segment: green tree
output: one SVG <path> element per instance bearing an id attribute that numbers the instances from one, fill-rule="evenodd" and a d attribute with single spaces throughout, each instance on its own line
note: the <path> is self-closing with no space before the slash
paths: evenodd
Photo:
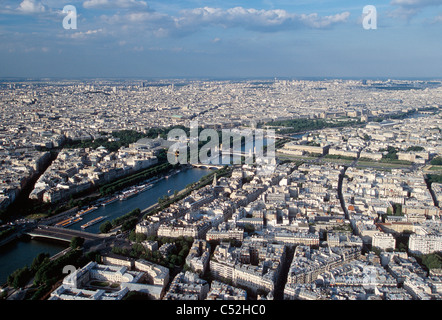
<path id="1" fill-rule="evenodd" d="M 145 241 L 146 241 L 147 237 L 147 235 L 142 233 L 136 233 L 136 239 L 135 241 L 139 243 Z"/>
<path id="2" fill-rule="evenodd" d="M 250 224 L 251 223 L 246 223 L 244 226 L 244 231 L 250 234 L 251 232 L 252 234 L 255 230 L 255 229 L 254 225 Z"/>
<path id="3" fill-rule="evenodd" d="M 138 220 L 138 219 L 134 217 L 135 218 L 131 218 L 123 222 L 123 223 L 121 227 L 121 231 L 124 232 L 133 229 L 135 227 Z"/>
<path id="4" fill-rule="evenodd" d="M 184 263 L 183 270 L 186 271 L 191 271 L 191 269 L 189 265 L 185 264 Z"/>
<path id="5" fill-rule="evenodd" d="M 189 251 L 189 247 L 186 245 L 184 245 L 180 251 L 179 250 L 178 256 L 185 257 L 186 257 Z"/>
<path id="6" fill-rule="evenodd" d="M 74 237 L 71 239 L 70 246 L 73 249 L 75 249 L 83 246 L 84 242 L 84 238 L 80 237 Z"/>
<path id="7" fill-rule="evenodd" d="M 418 152 L 423 151 L 426 149 L 420 146 L 411 146 L 407 148 L 406 151 L 409 152 Z"/>
<path id="8" fill-rule="evenodd" d="M 42 298 L 51 288 L 51 286 L 49 285 L 43 285 L 38 288 L 38 289 L 33 295 L 31 298 L 31 300 L 38 300 Z"/>
<path id="9" fill-rule="evenodd" d="M 399 252 L 407 252 L 407 250 L 408 248 L 406 244 L 400 242 L 399 244 L 398 242 L 397 248 Z"/>
<path id="10" fill-rule="evenodd" d="M 112 228 L 112 223 L 110 221 L 106 221 L 102 223 L 99 228 L 100 233 L 108 233 Z"/>
<path id="11" fill-rule="evenodd" d="M 136 242 L 136 234 L 135 230 L 132 230 L 129 234 L 128 239 L 133 242 Z"/>
<path id="12" fill-rule="evenodd" d="M 152 255 L 152 251 L 148 249 L 146 249 L 144 253 L 140 256 L 140 258 L 148 261 L 152 261 L 153 256 Z"/>
<path id="13" fill-rule="evenodd" d="M 395 204 L 394 207 L 395 208 L 394 215 L 399 216 L 403 215 L 402 214 L 402 205 L 400 204 Z"/>
<path id="14" fill-rule="evenodd" d="M 174 265 L 178 265 L 178 256 L 173 254 L 174 255 L 171 255 L 169 259 L 170 263 Z"/>
<path id="15" fill-rule="evenodd" d="M 9 276 L 8 275 L 7 284 L 10 286 L 15 288 L 16 289 L 24 287 L 30 279 L 32 275 L 32 271 L 26 266 L 25 267 L 18 269 L 15 271 Z"/>
<path id="16" fill-rule="evenodd" d="M 139 258 L 145 251 L 145 250 L 144 246 L 138 243 L 136 243 L 132 245 L 131 256 L 135 258 Z"/>
<path id="17" fill-rule="evenodd" d="M 34 272 L 36 272 L 40 266 L 44 263 L 48 261 L 49 257 L 49 254 L 47 253 L 39 253 L 33 260 L 31 266 L 31 270 Z"/>
<path id="18" fill-rule="evenodd" d="M 423 256 L 422 259 L 422 264 L 426 266 L 428 269 L 429 270 L 434 269 L 438 269 L 442 268 L 442 257 L 441 255 L 442 253 L 431 253 L 433 254 L 428 254 Z"/>
<path id="19" fill-rule="evenodd" d="M 396 160 L 398 159 L 397 152 L 400 151 L 396 148 L 391 146 L 388 146 L 386 150 L 384 150 L 388 152 L 385 154 L 383 154 L 382 158 L 386 160 Z"/>
<path id="20" fill-rule="evenodd" d="M 82 256 L 82 250 L 71 250 L 71 251 L 60 257 L 54 260 L 49 260 L 42 264 L 38 270 L 35 274 L 34 279 L 34 284 L 39 285 L 51 285 L 55 283 L 65 275 L 62 273 L 64 266 L 69 265 L 73 265 L 75 266 L 79 264 L 79 260 Z"/>
<path id="21" fill-rule="evenodd" d="M 372 251 L 378 256 L 380 256 L 380 255 L 382 251 L 380 248 L 376 247 L 372 247 Z"/>
<path id="22" fill-rule="evenodd" d="M 85 259 L 86 257 L 87 261 L 94 261 L 100 263 L 101 261 L 101 255 L 96 251 L 90 251 L 85 254 Z"/>
<path id="23" fill-rule="evenodd" d="M 442 157 L 438 156 L 439 157 L 436 157 L 430 161 L 430 164 L 435 165 L 442 165 Z"/>
<path id="24" fill-rule="evenodd" d="M 433 182 L 436 183 L 442 183 L 442 175 L 438 174 L 428 174 L 427 176 L 429 184 L 431 185 Z"/>

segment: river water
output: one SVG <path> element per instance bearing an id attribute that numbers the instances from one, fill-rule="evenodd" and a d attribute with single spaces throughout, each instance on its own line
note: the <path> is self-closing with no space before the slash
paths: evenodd
<path id="1" fill-rule="evenodd" d="M 106 216 L 106 219 L 85 229 L 85 231 L 93 233 L 98 233 L 100 224 L 107 220 L 111 220 L 127 213 L 134 209 L 139 208 L 142 210 L 156 203 L 161 196 L 168 195 L 173 195 L 173 191 L 179 191 L 183 189 L 189 184 L 195 182 L 212 171 L 208 169 L 194 168 L 189 168 L 169 177 L 170 178 L 160 180 L 154 184 L 153 188 L 147 190 L 123 201 L 119 200 L 105 206 L 101 206 L 96 210 L 83 216 L 83 220 L 76 224 L 69 226 L 70 229 L 83 230 L 80 226 L 91 220 L 101 216 Z M 0 284 L 5 283 L 9 274 L 15 270 L 26 265 L 30 266 L 34 258 L 40 253 L 49 253 L 51 256 L 65 249 L 68 245 L 68 243 L 45 240 L 20 239 L 0 248 Z"/>

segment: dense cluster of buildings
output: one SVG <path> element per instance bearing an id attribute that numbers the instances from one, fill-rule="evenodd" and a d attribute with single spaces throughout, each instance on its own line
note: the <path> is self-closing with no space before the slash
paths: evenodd
<path id="1" fill-rule="evenodd" d="M 365 197 L 369 204 L 359 203 L 356 196 L 342 209 L 337 201 L 337 177 L 341 172 L 336 165 L 304 164 L 294 169 L 290 162 L 278 166 L 275 180 L 267 176 L 269 184 L 259 196 L 242 207 L 236 207 L 231 216 L 205 234 L 205 240 L 219 240 L 208 267 L 212 276 L 219 280 L 247 290 L 253 294 L 261 294 L 272 299 L 281 264 L 289 262 L 290 266 L 283 296 L 288 299 L 384 299 L 388 300 L 405 299 L 440 299 L 440 275 L 430 275 L 419 266 L 413 257 L 397 250 L 396 236 L 410 232 L 408 247 L 410 253 L 426 254 L 440 251 L 440 211 L 422 211 L 419 219 L 415 218 L 406 223 L 407 215 L 396 216 L 388 215 L 397 198 L 388 196 L 382 199 Z M 414 188 L 415 192 L 404 192 L 407 199 L 417 194 L 419 199 L 427 199 L 428 188 L 422 189 L 422 182 L 411 175 L 407 183 L 401 181 L 402 170 L 394 170 L 385 176 L 383 182 L 387 183 L 393 176 L 398 180 L 394 185 L 400 188 Z M 381 257 L 372 253 L 363 255 L 363 247 L 381 249 Z M 287 260 L 287 250 L 294 250 L 293 260 Z M 348 175 L 349 183 L 355 183 L 358 175 Z M 253 170 L 243 166 L 242 171 L 250 175 Z M 249 180 L 250 185 L 259 181 L 257 177 Z M 348 210 L 349 218 L 345 218 L 344 209 Z M 209 188 L 219 188 L 219 182 Z M 375 186 L 367 186 L 367 190 L 374 190 Z M 315 178 L 309 179 L 312 172 L 317 179 L 317 183 Z M 237 234 L 238 229 L 243 231 L 241 236 Z M 388 222 L 381 222 L 382 215 Z M 423 289 L 416 283 L 425 284 Z M 347 194 L 343 199 L 350 200 Z M 254 235 L 250 236 L 251 229 Z"/>
<path id="2" fill-rule="evenodd" d="M 86 148 L 78 149 L 65 149 L 59 153 L 56 159 L 52 162 L 50 166 L 39 178 L 35 184 L 30 196 L 32 198 L 51 203 L 66 199 L 73 195 L 89 189 L 93 186 L 104 184 L 151 166 L 158 162 L 157 157 L 149 150 L 134 148 L 122 148 L 117 152 L 110 152 L 103 147 L 99 147 L 96 149 L 90 149 Z"/>
<path id="3" fill-rule="evenodd" d="M 372 254 L 357 257 L 349 255 L 350 259 L 343 259 L 341 254 L 330 250 L 321 252 L 312 250 L 308 248 L 297 248 L 291 267 L 287 283 L 284 292 L 284 299 L 311 300 L 439 300 L 441 296 L 441 273 L 427 272 L 419 265 L 413 257 L 409 257 L 406 252 L 384 252 L 379 256 Z M 292 273 L 296 277 L 301 276 L 300 281 L 289 281 L 293 278 Z"/>
<path id="4" fill-rule="evenodd" d="M 341 162 L 303 162 L 302 165 L 286 162 L 278 164 L 273 172 L 263 175 L 252 165 L 235 166 L 230 178 L 214 178 L 213 183 L 193 192 L 187 197 L 139 223 L 136 227 L 136 233 L 172 237 L 190 236 L 196 239 L 186 260 L 189 270 L 172 280 L 171 290 L 164 295 L 164 299 L 206 299 L 211 297 L 226 298 L 232 294 L 211 293 L 211 284 L 199 277 L 209 272 L 216 282 L 224 283 L 265 299 L 273 299 L 278 289 L 285 299 L 440 299 L 442 279 L 438 273 L 431 274 L 420 267 L 412 256 L 398 250 L 397 236 L 408 234 L 407 248 L 410 254 L 427 254 L 441 251 L 441 237 L 440 209 L 434 202 L 420 167 L 381 169 L 362 166 L 343 166 Z M 278 283 L 283 265 L 289 265 L 287 280 L 283 287 Z M 381 256 L 369 252 L 370 248 L 380 248 Z M 212 254 L 208 241 L 217 243 Z M 342 185 L 339 184 L 339 176 L 343 176 Z M 240 293 L 238 299 L 246 297 Z M 293 258 L 288 254 L 293 251 Z"/>
<path id="5" fill-rule="evenodd" d="M 4 106 L 0 112 L 0 156 L 5 165 L 2 178 L 2 204 L 5 208 L 13 201 L 17 192 L 17 181 L 26 181 L 34 174 L 28 161 L 40 162 L 44 155 L 34 154 L 36 148 L 50 149 L 59 147 L 67 140 L 85 140 L 99 138 L 116 130 L 132 129 L 143 132 L 153 127 L 168 127 L 174 125 L 189 125 L 191 121 L 197 121 L 203 127 L 229 128 L 257 124 L 270 121 L 298 118 L 339 119 L 349 117 L 366 121 L 372 118 L 423 108 L 439 107 L 436 103 L 441 88 L 432 84 L 413 81 L 388 81 L 384 82 L 344 80 L 335 79 L 320 81 L 292 80 L 238 81 L 163 80 L 154 82 L 144 81 L 37 81 L 14 82 L 3 84 L 0 93 L 0 103 Z M 442 151 L 437 139 L 439 119 L 407 119 L 400 123 L 371 123 L 364 128 L 324 131 L 318 136 L 305 137 L 301 144 L 289 145 L 284 149 L 295 154 L 309 152 L 354 157 L 359 155 L 363 158 L 380 159 L 382 151 L 388 144 L 401 142 L 401 150 L 398 154 L 399 159 L 420 163 L 428 159 L 429 154 Z M 424 145 L 425 150 L 407 151 L 408 146 Z M 415 90 L 388 90 L 397 86 Z M 366 134 L 372 138 L 368 144 L 364 139 Z M 35 192 L 36 197 L 41 196 L 40 189 Z M 21 157 L 29 160 L 20 161 Z M 379 86 L 386 90 L 378 90 Z"/>
<path id="6" fill-rule="evenodd" d="M 389 148 L 395 148 L 396 160 L 419 164 L 424 164 L 433 156 L 442 152 L 440 141 L 440 118 L 427 116 L 425 111 L 421 111 L 413 118 L 390 120 L 384 120 L 380 122 L 368 121 L 364 126 L 337 128 L 329 128 L 304 134 L 301 139 L 288 143 L 278 151 L 292 155 L 322 155 L 352 159 L 358 158 L 369 161 L 379 161 L 387 156 Z"/>
<path id="7" fill-rule="evenodd" d="M 51 156 L 49 152 L 42 152 L 34 150 L 11 150 L 0 153 L 0 210 L 6 209 L 9 205 L 13 203 L 17 197 L 26 187 L 30 187 L 33 179 L 43 172 L 45 167 L 49 162 Z"/>
<path id="8" fill-rule="evenodd" d="M 105 255 L 100 263 L 92 262 L 68 275 L 60 286 L 51 293 L 51 299 L 121 300 L 131 291 L 141 292 L 153 299 L 184 300 L 244 300 L 248 298 L 271 299 L 280 294 L 285 299 L 317 300 L 366 299 L 398 300 L 442 298 L 442 275 L 440 270 L 426 270 L 412 256 L 433 254 L 442 250 L 441 210 L 442 188 L 440 183 L 427 184 L 426 173 L 440 173 L 439 166 L 428 166 L 431 160 L 442 153 L 440 105 L 436 104 L 442 93 L 441 86 L 429 86 L 424 90 L 422 82 L 407 82 L 406 90 L 389 90 L 396 82 L 337 80 L 315 81 L 294 80 L 256 81 L 141 81 L 115 82 L 109 81 L 48 83 L 44 82 L 27 82 L 2 85 L 0 101 L 4 106 L 0 112 L 0 209 L 7 207 L 32 178 L 41 173 L 52 154 L 36 150 L 59 148 L 65 140 L 84 140 L 102 137 L 115 130 L 129 129 L 145 132 L 154 127 L 187 126 L 194 120 L 203 128 L 251 127 L 271 121 L 302 118 L 340 121 L 359 120 L 357 127 L 333 127 L 304 133 L 277 149 L 278 160 L 290 158 L 303 162 L 278 162 L 273 170 L 261 171 L 252 165 L 235 165 L 230 177 L 214 178 L 213 182 L 138 223 L 134 232 L 146 235 L 172 238 L 193 237 L 194 241 L 185 260 L 186 270 L 169 279 L 169 269 L 148 261 Z M 94 149 L 63 149 L 36 182 L 29 197 L 53 203 L 101 183 L 106 183 L 157 163 L 156 152 L 160 146 L 142 140 L 126 148 L 111 152 L 102 147 Z M 146 241 L 142 245 L 167 257 L 173 248 L 173 242 L 158 247 L 156 242 Z"/>
<path id="9" fill-rule="evenodd" d="M 441 299 L 442 277 L 437 271 L 429 272 L 421 267 L 413 257 L 404 252 L 397 251 L 394 235 L 402 233 L 401 229 L 395 232 L 388 232 L 377 224 L 369 244 L 360 232 L 351 215 L 348 222 L 341 210 L 321 210 L 320 204 L 324 202 L 324 194 L 314 188 L 319 198 L 311 203 L 313 210 L 307 210 L 308 206 L 301 210 L 292 203 L 304 204 L 308 184 L 300 186 L 296 184 L 305 180 L 297 178 L 312 173 L 317 165 L 305 165 L 294 168 L 290 162 L 279 166 L 273 177 L 255 177 L 240 186 L 266 181 L 260 195 L 250 202 L 242 202 L 243 207 L 232 201 L 232 208 L 226 216 L 219 212 L 222 219 L 216 219 L 204 210 L 211 202 L 226 196 L 229 178 L 214 179 L 214 183 L 195 192 L 192 199 L 187 197 L 166 210 L 148 218 L 137 226 L 137 232 L 151 235 L 160 232 L 161 228 L 146 228 L 157 223 L 172 226 L 171 222 L 183 221 L 198 226 L 202 220 L 210 226 L 212 222 L 217 225 L 196 236 L 186 259 L 188 270 L 171 279 L 169 289 L 164 289 L 169 280 L 167 269 L 145 261 L 124 262 L 106 257 L 105 262 L 139 272 L 148 272 L 151 276 L 137 277 L 151 283 L 144 288 L 152 297 L 173 300 L 235 299 L 242 300 L 250 295 L 273 300 L 276 289 L 283 291 L 283 299 L 330 299 L 334 300 L 351 299 L 403 300 L 414 299 Z M 423 253 L 439 251 L 433 235 L 441 230 L 439 216 L 423 216 L 427 219 L 411 222 L 412 232 L 409 238 L 410 253 L 416 252 Z M 65 280 L 65 284 L 53 293 L 54 298 L 66 298 L 70 295 L 82 296 Z M 220 232 L 224 230 L 243 230 L 241 238 L 227 232 L 224 238 L 211 239 L 210 230 Z M 255 224 L 256 228 L 247 229 L 241 219 L 248 216 L 252 218 L 254 211 L 263 224 Z M 288 265 L 287 281 L 278 287 L 283 265 Z M 381 249 L 381 255 L 362 251 L 367 244 Z M 287 210 L 287 222 L 283 218 L 283 211 L 275 217 L 275 203 Z M 190 210 L 195 199 L 203 199 L 211 194 L 210 200 Z M 142 288 L 141 284 L 121 284 L 119 288 L 137 290 Z M 234 170 L 237 177 L 240 170 L 252 176 L 253 168 L 245 166 Z M 202 278 L 209 271 L 213 280 L 209 282 Z M 168 233 L 167 237 L 181 237 L 182 233 Z M 147 240 L 150 249 L 160 250 Z M 330 165 L 328 169 L 334 174 L 340 173 L 333 170 L 334 165 Z M 277 197 L 283 189 L 287 191 L 284 197 Z M 94 277 L 89 281 L 99 279 L 112 281 L 110 276 L 105 279 Z M 321 171 L 327 173 L 327 165 L 323 165 Z M 212 254 L 210 243 L 216 240 Z M 100 299 L 111 298 L 105 295 L 100 295 Z M 290 193 L 288 187 L 297 185 Z M 370 214 L 360 212 L 361 216 Z M 292 184 L 291 177 L 296 177 Z M 270 203 L 274 206 L 266 207 Z"/>
<path id="10" fill-rule="evenodd" d="M 232 247 L 229 243 L 225 244 L 221 243 L 217 248 L 210 263 L 210 268 L 212 275 L 216 278 L 233 284 L 240 287 L 246 288 L 255 294 L 260 292 L 269 293 L 273 293 L 275 286 L 281 271 L 282 265 L 285 261 L 286 249 L 284 245 L 278 244 L 274 244 L 258 239 L 251 238 L 243 242 L 240 248 Z"/>

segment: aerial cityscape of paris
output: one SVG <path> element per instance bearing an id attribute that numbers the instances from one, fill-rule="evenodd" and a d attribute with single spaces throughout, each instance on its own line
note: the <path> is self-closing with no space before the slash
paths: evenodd
<path id="1" fill-rule="evenodd" d="M 363 1 L 193 0 L 4 0 L 0 6 L 0 300 L 142 301 L 147 311 L 150 304 L 173 316 L 209 317 L 236 315 L 269 317 L 281 307 L 287 313 L 301 301 L 329 301 L 442 300 L 442 41 L 442 1 L 412 0 Z"/>

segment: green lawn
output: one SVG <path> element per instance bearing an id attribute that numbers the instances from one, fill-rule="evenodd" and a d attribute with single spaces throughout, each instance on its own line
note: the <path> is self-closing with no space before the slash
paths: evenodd
<path id="1" fill-rule="evenodd" d="M 370 167 L 377 168 L 392 169 L 407 168 L 411 166 L 406 164 L 390 163 L 383 162 L 367 161 L 358 161 L 356 167 Z"/>
<path id="2" fill-rule="evenodd" d="M 103 281 L 93 281 L 92 280 L 91 285 L 96 286 L 103 287 L 107 287 L 111 284 L 109 282 Z"/>
<path id="3" fill-rule="evenodd" d="M 293 160 L 291 159 L 298 160 L 313 160 L 317 159 L 317 157 L 309 156 L 303 156 L 293 155 L 282 153 L 276 152 L 276 154 L 277 158 L 282 159 L 286 159 Z"/>
<path id="4" fill-rule="evenodd" d="M 428 168 L 425 169 L 427 170 L 436 171 L 440 171 L 442 170 L 442 166 L 440 165 L 433 165 Z"/>
<path id="5" fill-rule="evenodd" d="M 50 216 L 46 213 L 35 213 L 37 214 L 33 214 L 26 216 L 26 219 L 34 220 L 44 218 Z"/>

